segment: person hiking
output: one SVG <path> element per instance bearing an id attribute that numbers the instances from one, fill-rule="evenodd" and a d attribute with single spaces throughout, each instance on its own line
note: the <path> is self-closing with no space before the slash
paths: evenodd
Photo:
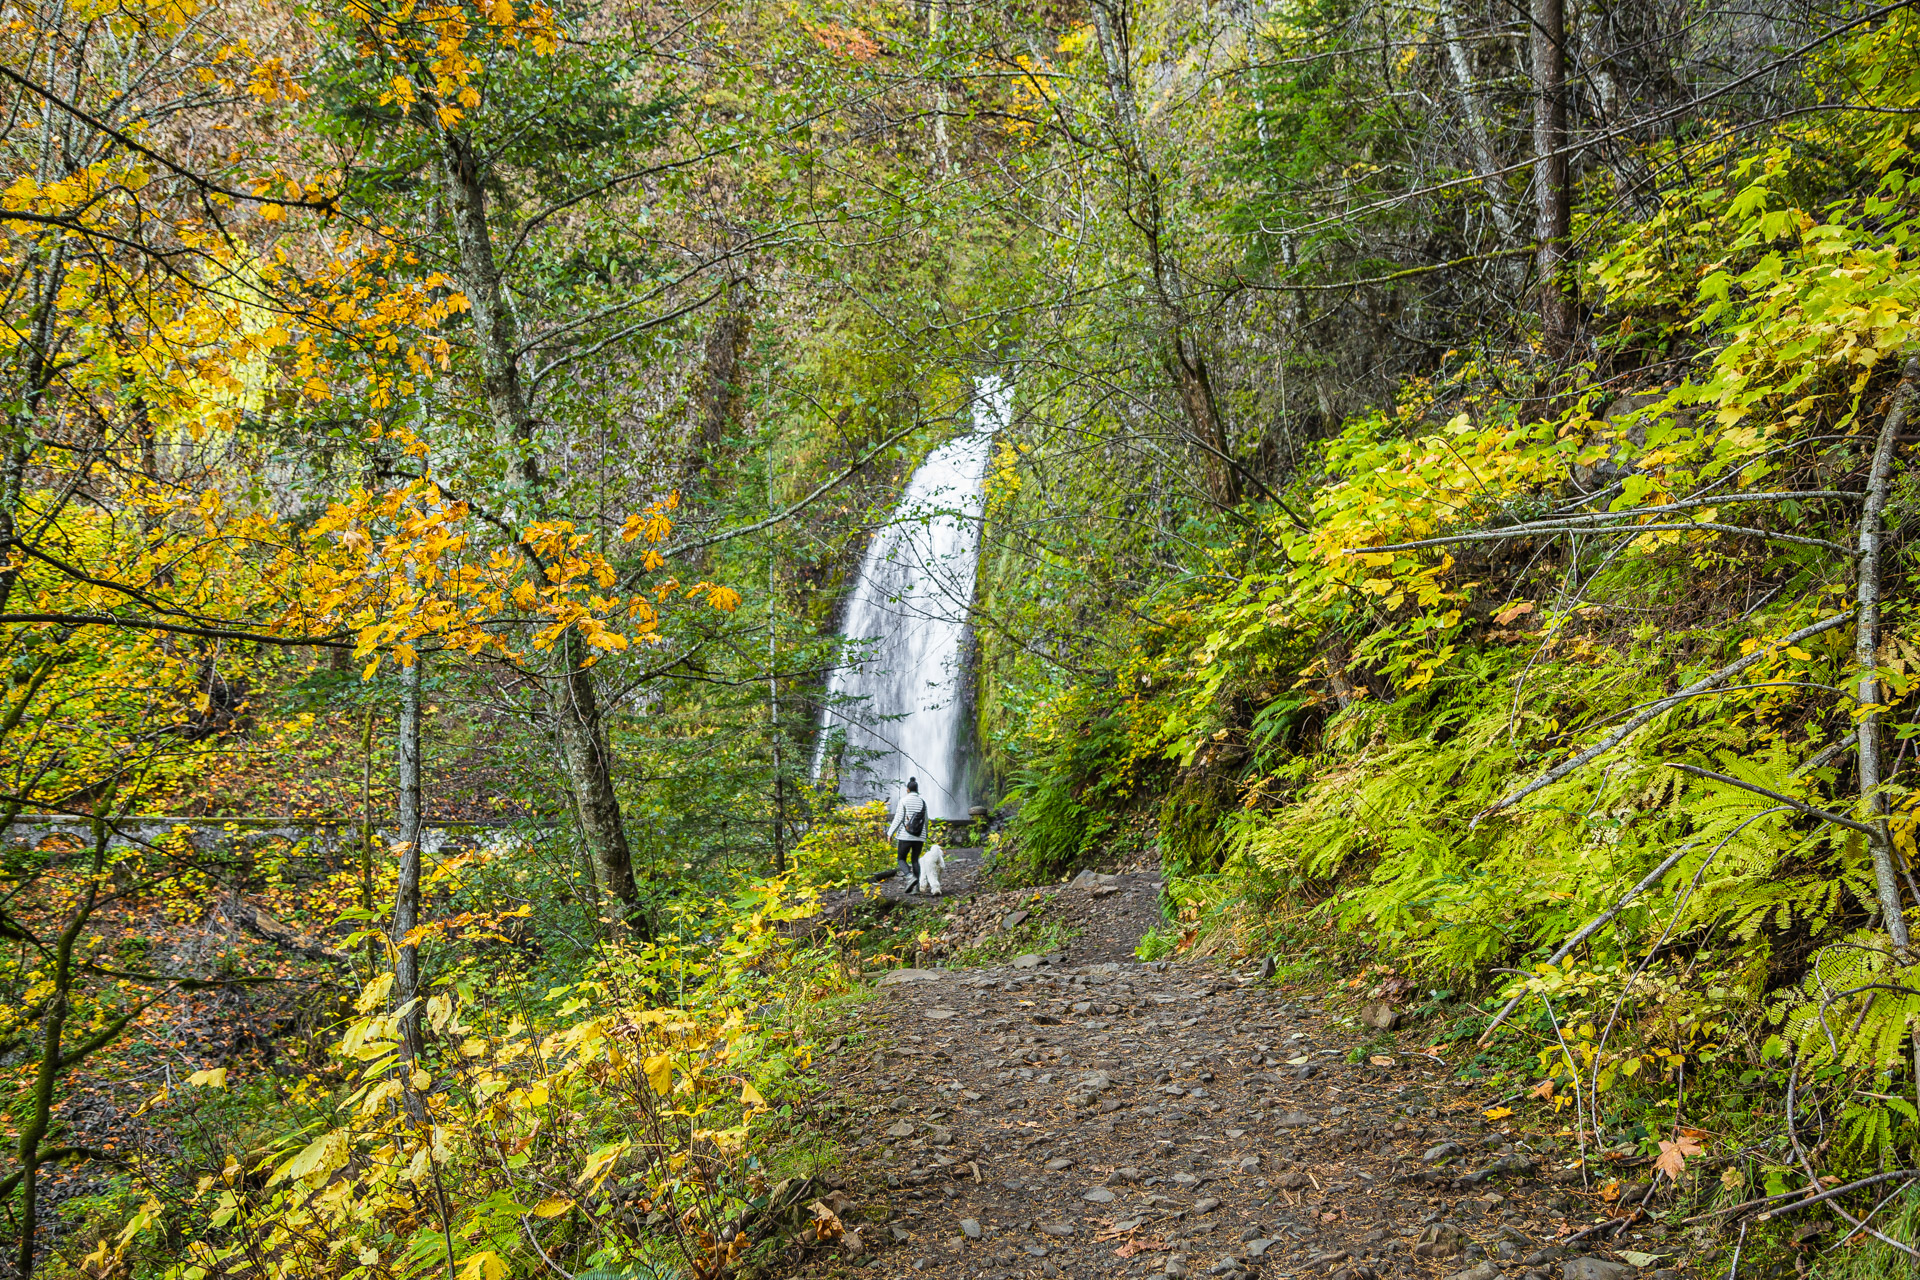
<path id="1" fill-rule="evenodd" d="M 909 777 L 905 792 L 899 799 L 886 837 L 894 841 L 899 862 L 895 875 L 909 877 L 910 884 L 917 884 L 919 876 L 919 857 L 924 844 L 928 814 L 925 801 L 918 793 L 917 778 Z"/>

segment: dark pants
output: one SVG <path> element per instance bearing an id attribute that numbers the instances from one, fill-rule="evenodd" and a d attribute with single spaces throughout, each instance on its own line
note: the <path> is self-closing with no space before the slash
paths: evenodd
<path id="1" fill-rule="evenodd" d="M 916 883 L 919 875 L 919 858 L 924 845 L 924 840 L 901 838 L 896 840 L 897 856 L 901 867 L 910 869 Z"/>

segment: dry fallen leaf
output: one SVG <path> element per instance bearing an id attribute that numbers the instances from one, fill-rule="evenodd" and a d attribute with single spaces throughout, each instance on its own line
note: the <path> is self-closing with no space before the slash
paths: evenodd
<path id="1" fill-rule="evenodd" d="M 814 1221 L 811 1223 L 816 1241 L 826 1242 L 839 1238 L 845 1229 L 840 1219 L 824 1202 L 817 1200 L 808 1207 Z"/>
<path id="2" fill-rule="evenodd" d="M 1489 1109 L 1482 1113 L 1487 1120 L 1498 1120 L 1513 1115 L 1513 1108 L 1501 1106 Z"/>
<path id="3" fill-rule="evenodd" d="M 1520 602 L 1514 604 L 1494 615 L 1493 621 L 1500 626 L 1504 626 L 1521 616 L 1532 611 L 1535 606 L 1530 602 Z"/>
<path id="4" fill-rule="evenodd" d="M 1169 1245 L 1157 1239 L 1135 1239 L 1129 1241 L 1114 1251 L 1116 1256 L 1123 1258 L 1129 1258 L 1143 1252 L 1152 1251 L 1166 1251 L 1170 1249 Z"/>
<path id="5" fill-rule="evenodd" d="M 1394 1065 L 1396 1060 L 1391 1056 L 1382 1054 L 1370 1055 L 1369 1061 L 1372 1065 L 1384 1067 L 1390 1067 Z"/>
<path id="6" fill-rule="evenodd" d="M 1689 1131 L 1683 1131 L 1676 1141 L 1660 1140 L 1660 1153 L 1654 1163 L 1657 1170 L 1663 1173 L 1671 1180 L 1676 1181 L 1683 1170 L 1688 1157 L 1700 1155 L 1703 1149 L 1701 1141 Z"/>

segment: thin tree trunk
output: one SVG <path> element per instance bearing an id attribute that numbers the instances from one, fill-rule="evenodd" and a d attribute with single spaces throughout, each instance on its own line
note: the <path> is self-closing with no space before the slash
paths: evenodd
<path id="1" fill-rule="evenodd" d="M 780 719 L 777 671 L 777 562 L 771 540 L 769 550 L 767 623 L 768 627 L 768 674 L 769 720 L 773 781 L 772 844 L 774 874 L 784 874 L 787 868 L 784 841 L 784 788 L 782 752 L 783 737 Z M 768 504 L 770 511 L 776 508 L 773 453 L 769 439 L 768 456 Z M 941 0 L 933 0 L 936 7 Z"/>
<path id="2" fill-rule="evenodd" d="M 1909 359 L 1882 427 L 1869 471 L 1866 498 L 1858 532 L 1857 606 L 1855 661 L 1861 672 L 1858 688 L 1859 704 L 1870 708 L 1878 705 L 1883 694 L 1876 673 L 1880 633 L 1882 523 L 1891 488 L 1893 455 L 1898 435 L 1906 419 L 1920 375 L 1920 360 Z M 1867 811 L 1866 822 L 1877 834 L 1869 840 L 1879 906 L 1894 947 L 1903 952 L 1910 944 L 1888 821 L 1888 805 L 1880 770 L 1880 714 L 1870 709 L 1860 716 L 1857 727 L 1859 789 Z"/>
<path id="3" fill-rule="evenodd" d="M 738 426 L 742 416 L 745 357 L 751 334 L 757 294 L 751 281 L 744 276 L 728 281 L 721 313 L 717 317 L 706 341 L 698 434 L 688 459 L 688 470 L 696 477 L 710 465 L 730 430 Z"/>
<path id="4" fill-rule="evenodd" d="M 75 947 L 95 907 L 104 870 L 109 834 L 105 820 L 116 791 L 111 779 L 104 794 L 96 801 L 92 827 L 93 855 L 87 884 L 72 915 L 55 940 L 50 977 L 52 992 L 42 1022 L 43 1041 L 27 1114 L 21 1124 L 16 1146 L 20 1192 L 19 1242 L 16 1257 L 16 1274 L 19 1280 L 28 1280 L 34 1269 L 38 1223 L 38 1170 L 45 1161 L 41 1145 L 51 1128 L 56 1084 L 60 1076 L 85 1055 L 85 1047 L 70 1056 L 65 1049 L 64 1034 L 71 1011 L 71 995 L 75 974 L 73 960 Z"/>
<path id="5" fill-rule="evenodd" d="M 421 1028 L 420 987 L 417 944 L 407 937 L 419 925 L 420 905 L 422 806 L 421 694 L 425 654 L 417 654 L 412 665 L 401 670 L 401 702 L 397 724 L 397 823 L 400 843 L 397 887 L 389 934 L 394 953 L 394 980 L 391 993 L 393 1007 L 403 1010 L 400 1024 L 402 1069 L 424 1050 Z M 416 1106 L 410 1099 L 409 1111 Z"/>
<path id="6" fill-rule="evenodd" d="M 55 320 L 58 296 L 64 281 L 65 245 L 56 243 L 44 272 L 35 276 L 34 318 L 24 370 L 25 378 L 0 467 L 0 611 L 8 607 L 19 573 L 18 561 L 10 552 L 17 535 L 17 515 L 26 485 L 26 472 L 32 451 L 33 427 L 54 377 Z"/>
<path id="7" fill-rule="evenodd" d="M 509 515 L 523 523 L 539 514 L 541 481 L 530 402 L 520 375 L 518 328 L 494 257 L 483 176 L 470 143 L 459 132 L 442 128 L 438 135 L 457 249 L 459 283 L 470 302 L 487 403 L 498 446 L 505 455 L 507 486 L 519 504 Z M 615 898 L 621 921 L 638 921 L 639 905 L 630 854 L 610 773 L 605 734 L 591 673 L 579 665 L 579 635 L 570 628 L 552 650 L 556 667 L 546 680 L 563 760 L 601 892 Z"/>
<path id="8" fill-rule="evenodd" d="M 1535 93 L 1533 120 L 1533 186 L 1542 331 L 1547 351 L 1556 357 L 1565 354 L 1573 343 L 1574 307 L 1568 292 L 1567 243 L 1570 227 L 1570 200 L 1567 158 L 1564 151 L 1567 131 L 1564 0 L 1531 0 L 1531 59 Z"/>
<path id="9" fill-rule="evenodd" d="M 1221 507 L 1237 506 L 1242 497 L 1239 473 L 1232 464 L 1230 445 L 1218 412 L 1205 359 L 1191 348 L 1191 342 L 1177 342 L 1174 372 L 1191 433 L 1202 443 L 1208 492 L 1211 499 Z"/>
<path id="10" fill-rule="evenodd" d="M 1186 420 L 1188 434 L 1200 451 L 1209 497 L 1220 506 L 1236 506 L 1241 498 L 1240 478 L 1212 388 L 1203 353 L 1191 334 L 1179 266 L 1167 248 L 1158 175 L 1147 161 L 1142 145 L 1137 108 L 1132 89 L 1127 29 L 1128 7 L 1125 0 L 1093 0 L 1091 14 L 1107 82 L 1109 100 L 1124 167 L 1137 191 L 1129 216 L 1142 234 L 1160 305 L 1169 351 L 1168 364 Z"/>
<path id="11" fill-rule="evenodd" d="M 1460 37 L 1456 15 L 1451 0 L 1446 0 L 1441 9 L 1442 26 L 1451 67 L 1458 84 L 1473 163 L 1489 202 L 1490 213 L 1502 247 L 1519 244 L 1518 223 L 1503 179 L 1497 175 L 1501 167 L 1492 144 L 1484 109 L 1473 85 L 1471 63 Z"/>
<path id="12" fill-rule="evenodd" d="M 561 672 L 548 682 L 551 710 L 558 740 L 575 799 L 576 814 L 593 863 L 594 875 L 602 903 L 609 909 L 608 923 L 617 934 L 633 931 L 648 937 L 650 930 L 641 910 L 622 813 L 612 780 L 610 751 L 598 702 L 598 692 L 590 670 L 581 665 L 586 655 L 575 631 L 568 630 L 553 647 Z"/>
<path id="13" fill-rule="evenodd" d="M 363 771 L 362 816 L 359 846 L 359 866 L 361 882 L 361 906 L 371 920 L 374 906 L 373 871 L 374 851 L 374 830 L 371 812 L 372 753 L 375 712 L 369 705 L 363 729 Z M 369 929 L 365 944 L 370 979 L 378 973 L 378 940 Z"/>
<path id="14" fill-rule="evenodd" d="M 950 107 L 949 96 L 945 78 L 936 79 L 932 128 L 934 143 L 936 172 L 943 177 L 951 172 L 950 142 L 947 126 L 947 117 Z M 937 43 L 946 0 L 929 0 L 927 15 L 927 31 L 929 44 Z"/>
<path id="15" fill-rule="evenodd" d="M 522 522 L 536 515 L 540 477 L 533 439 L 533 414 L 520 374 L 517 320 L 505 295 L 493 248 L 483 177 L 470 142 L 456 130 L 440 131 L 443 168 L 458 257 L 458 274 L 463 294 L 468 299 L 482 373 L 482 385 L 498 446 L 504 454 L 508 487 L 520 496 L 525 508 L 514 513 Z"/>

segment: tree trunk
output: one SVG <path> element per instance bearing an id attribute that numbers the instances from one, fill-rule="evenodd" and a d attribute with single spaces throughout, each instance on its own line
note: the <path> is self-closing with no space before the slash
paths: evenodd
<path id="1" fill-rule="evenodd" d="M 10 553 L 17 534 L 17 516 L 26 486 L 26 473 L 35 435 L 34 425 L 55 376 L 54 335 L 57 300 L 65 278 L 65 245 L 56 243 L 45 270 L 34 275 L 34 320 L 25 361 L 25 376 L 0 467 L 0 612 L 8 608 L 19 573 L 18 562 Z"/>
<path id="2" fill-rule="evenodd" d="M 1189 439 L 1200 453 L 1209 497 L 1220 506 L 1235 506 L 1241 499 L 1240 477 L 1218 409 L 1203 355 L 1191 335 L 1180 269 L 1167 247 L 1158 176 L 1146 159 L 1141 143 L 1137 108 L 1132 90 L 1127 28 L 1128 8 L 1125 0 L 1093 0 L 1091 16 L 1103 64 L 1116 136 L 1130 185 L 1136 189 L 1128 219 L 1141 231 L 1162 313 L 1162 324 L 1170 351 L 1169 364 L 1186 422 Z"/>
<path id="3" fill-rule="evenodd" d="M 1127 31 L 1128 10 L 1125 0 L 1092 0 L 1091 15 L 1106 77 L 1110 102 L 1121 147 L 1138 157 L 1138 125 L 1131 85 Z"/>
<path id="4" fill-rule="evenodd" d="M 507 488 L 519 506 L 507 514 L 521 524 L 539 515 L 541 478 L 535 446 L 532 409 L 520 375 L 517 321 L 506 298 L 493 250 L 483 177 L 471 144 L 456 130 L 440 129 L 441 158 L 458 253 L 457 276 L 470 304 L 486 399 L 497 443 L 505 456 Z M 619 806 L 610 775 L 605 735 L 591 673 L 579 666 L 579 634 L 570 629 L 553 648 L 556 668 L 547 678 L 549 700 L 583 838 L 587 842 L 601 891 L 614 896 L 621 921 L 638 919 L 639 903 Z M 530 548 L 521 550 L 538 565 Z"/>
<path id="5" fill-rule="evenodd" d="M 777 648 L 777 561 L 770 541 L 769 547 L 767 623 L 768 629 L 768 665 L 769 727 L 773 781 L 773 802 L 771 835 L 773 871 L 777 875 L 786 873 L 787 863 L 784 841 L 785 809 L 783 766 L 783 731 L 780 719 Z M 768 455 L 768 503 L 770 510 L 776 506 L 772 448 L 769 440 Z"/>
<path id="6" fill-rule="evenodd" d="M 1238 505 L 1242 497 L 1239 473 L 1232 462 L 1229 443 L 1218 413 L 1205 360 L 1196 352 L 1190 352 L 1190 343 L 1177 342 L 1174 372 L 1191 434 L 1202 450 L 1209 497 L 1218 505 L 1229 508 Z"/>
<path id="7" fill-rule="evenodd" d="M 371 812 L 372 751 L 375 719 L 374 708 L 368 706 L 363 731 L 363 775 L 361 827 L 358 851 L 359 860 L 361 905 L 369 919 L 373 918 L 374 900 L 374 829 Z M 378 974 L 379 956 L 378 940 L 369 929 L 365 944 L 369 980 Z"/>
<path id="8" fill-rule="evenodd" d="M 1531 0 L 1531 60 L 1535 94 L 1533 123 L 1535 226 L 1543 340 L 1550 355 L 1563 356 L 1573 344 L 1574 304 L 1568 293 L 1567 242 L 1570 226 L 1570 200 L 1567 158 L 1564 149 L 1567 131 L 1564 0 Z"/>
<path id="9" fill-rule="evenodd" d="M 417 945 L 407 937 L 418 926 L 420 913 L 421 843 L 423 819 L 421 728 L 421 697 L 424 654 L 401 671 L 402 693 L 397 725 L 397 821 L 400 843 L 396 895 L 389 934 L 394 953 L 394 978 L 391 994 L 393 1006 L 402 1010 L 400 1055 L 403 1068 L 423 1051 Z M 419 1107 L 408 1084 L 410 1113 Z"/>
<path id="10" fill-rule="evenodd" d="M 1457 19 L 1451 0 L 1446 0 L 1441 9 L 1442 26 L 1451 68 L 1458 83 L 1473 164 L 1489 202 L 1489 210 L 1502 248 L 1518 244 L 1518 222 L 1510 202 L 1504 179 L 1498 176 L 1500 166 L 1486 122 L 1485 111 L 1474 88 L 1471 64 L 1465 47 L 1460 38 Z"/>
<path id="11" fill-rule="evenodd" d="M 72 992 L 75 979 L 74 951 L 97 903 L 109 838 L 106 818 L 115 794 L 114 780 L 109 781 L 105 794 L 96 800 L 92 826 L 93 852 L 89 876 L 72 915 L 55 940 L 51 961 L 51 994 L 42 1021 L 42 1047 L 27 1112 L 21 1122 L 16 1147 L 20 1193 L 19 1238 L 15 1269 L 18 1280 L 29 1280 L 34 1269 L 38 1223 L 38 1171 L 48 1156 L 41 1146 L 51 1129 L 57 1080 L 87 1054 L 86 1044 L 69 1054 L 63 1037 L 72 1009 Z"/>
<path id="12" fill-rule="evenodd" d="M 933 108 L 933 131 L 936 173 L 943 178 L 951 172 L 951 151 L 947 123 L 950 106 L 949 95 L 945 77 L 936 80 Z M 937 43 L 946 0 L 929 0 L 927 15 L 927 31 L 929 44 Z"/>
<path id="13" fill-rule="evenodd" d="M 751 280 L 743 276 L 728 281 L 723 307 L 708 335 L 705 350 L 698 434 L 688 457 L 688 471 L 697 476 L 710 465 L 730 430 L 741 423 L 744 394 L 745 357 L 750 339 L 757 294 Z"/>
<path id="14" fill-rule="evenodd" d="M 641 910 L 620 805 L 612 783 L 611 758 L 592 672 L 580 665 L 586 656 L 576 632 L 569 630 L 554 646 L 560 674 L 548 683 L 550 706 L 557 738 L 574 797 L 576 816 L 589 851 L 598 893 L 610 912 L 607 922 L 618 935 L 632 930 L 643 937 L 650 936 L 650 927 Z"/>
<path id="15" fill-rule="evenodd" d="M 482 384 L 498 447 L 504 452 L 507 484 L 526 506 L 512 514 L 522 521 L 535 517 L 538 502 L 539 470 L 533 442 L 533 418 L 530 403 L 520 376 L 517 321 L 505 296 L 494 255 L 483 178 L 476 155 L 467 139 L 457 131 L 443 129 L 440 133 L 443 166 L 458 258 L 457 272 L 461 288 L 470 305 L 476 346 L 482 368 Z"/>

